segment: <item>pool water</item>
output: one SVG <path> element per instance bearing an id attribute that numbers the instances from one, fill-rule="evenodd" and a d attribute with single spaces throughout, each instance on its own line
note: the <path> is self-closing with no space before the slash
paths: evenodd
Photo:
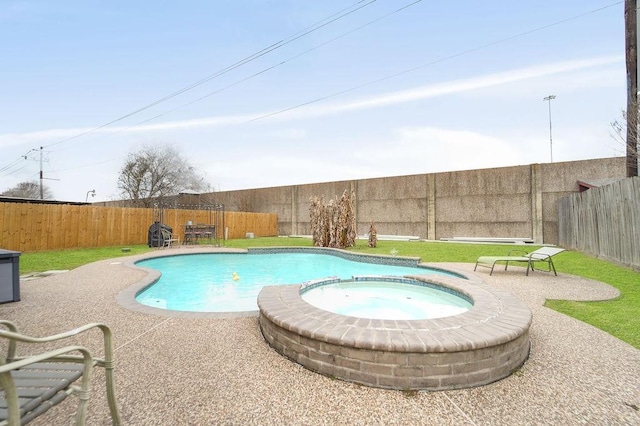
<path id="1" fill-rule="evenodd" d="M 392 280 L 388 279 L 382 280 L 371 279 L 355 281 L 351 280 L 319 285 L 301 292 L 302 299 L 315 307 L 338 314 L 362 318 L 379 319 L 409 320 L 430 319 L 439 318 L 461 314 L 472 308 L 472 303 L 465 298 L 437 286 L 424 285 L 420 282 L 403 279 Z"/>
<path id="2" fill-rule="evenodd" d="M 356 275 L 392 275 L 396 276 L 434 274 L 459 275 L 435 269 L 366 263 L 348 260 L 329 254 L 288 252 L 259 254 L 229 253 L 199 254 L 169 256 L 139 261 L 137 265 L 158 270 L 162 275 L 157 282 L 136 295 L 136 300 L 140 303 L 148 306 L 171 310 L 197 312 L 240 312 L 257 310 L 257 296 L 263 286 L 276 285 L 296 284 L 327 277 L 336 277 L 348 279 Z"/>

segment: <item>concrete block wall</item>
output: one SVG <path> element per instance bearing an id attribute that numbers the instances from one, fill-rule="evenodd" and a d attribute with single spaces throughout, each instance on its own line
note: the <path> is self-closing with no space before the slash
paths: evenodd
<path id="1" fill-rule="evenodd" d="M 430 176 L 424 175 L 409 175 L 390 178 L 380 178 L 357 181 L 356 207 L 358 234 L 362 235 L 368 232 L 371 221 L 375 222 L 379 234 L 412 235 L 426 238 L 429 227 L 428 223 L 429 185 Z"/>
<path id="2" fill-rule="evenodd" d="M 527 167 L 509 167 L 507 168 L 475 170 L 464 172 L 443 173 L 436 175 L 436 239 L 457 236 L 512 237 L 532 237 L 531 205 L 532 206 L 531 174 Z"/>
<path id="3" fill-rule="evenodd" d="M 217 201 L 224 203 L 227 210 L 276 213 L 278 217 L 278 231 L 280 235 L 309 234 L 309 199 L 313 196 L 322 197 L 327 201 L 341 196 L 345 189 L 356 193 L 356 216 L 358 235 L 368 233 L 370 221 L 375 221 L 379 234 L 419 236 L 424 239 L 435 239 L 457 237 L 512 237 L 533 238 L 536 243 L 558 244 L 558 226 L 557 203 L 558 199 L 578 191 L 578 180 L 625 178 L 625 157 L 610 158 L 486 169 L 331 182 L 234 191 L 222 191 L 215 194 Z"/>

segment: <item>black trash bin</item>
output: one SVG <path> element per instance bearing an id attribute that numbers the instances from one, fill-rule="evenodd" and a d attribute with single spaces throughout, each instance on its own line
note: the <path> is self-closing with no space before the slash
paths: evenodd
<path id="1" fill-rule="evenodd" d="M 20 252 L 5 250 L 0 249 L 0 303 L 15 302 L 20 300 L 20 288 L 19 265 L 19 260 Z"/>
<path id="2" fill-rule="evenodd" d="M 172 228 L 165 224 L 162 224 L 158 222 L 154 222 L 150 227 L 148 231 L 148 247 L 163 247 L 168 239 L 172 239 Z"/>

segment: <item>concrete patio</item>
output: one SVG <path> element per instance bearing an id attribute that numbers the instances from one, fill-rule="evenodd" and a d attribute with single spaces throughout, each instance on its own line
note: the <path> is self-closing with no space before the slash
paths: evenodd
<path id="1" fill-rule="evenodd" d="M 146 278 L 148 272 L 127 266 L 128 257 L 93 263 L 68 272 L 22 282 L 20 302 L 0 305 L 0 318 L 16 321 L 22 332 L 34 335 L 54 334 L 91 322 L 105 322 L 114 330 L 118 403 L 124 423 L 130 425 L 285 424 L 355 424 L 470 425 L 593 424 L 640 425 L 640 351 L 596 328 L 543 307 L 544 299 L 600 300 L 618 296 L 617 290 L 605 284 L 563 274 L 556 277 L 549 273 L 535 272 L 526 277 L 522 268 L 497 269 L 491 278 L 486 270 L 476 273 L 485 283 L 514 293 L 529 306 L 533 313 L 531 356 L 521 369 L 506 379 L 479 388 L 436 392 L 407 392 L 377 389 L 344 382 L 311 372 L 277 354 L 263 339 L 258 328 L 257 316 L 234 318 L 160 316 L 126 309 L 116 301 L 117 294 Z M 104 376 L 97 370 L 89 410 L 88 425 L 110 425 L 104 387 Z M 31 424 L 38 425 L 70 424 L 76 405 L 71 397 Z M 208 249 L 183 248 L 157 251 L 141 257 L 204 251 Z M 100 351 L 97 334 L 77 340 Z M 472 274 L 474 264 L 456 264 L 448 265 Z"/>

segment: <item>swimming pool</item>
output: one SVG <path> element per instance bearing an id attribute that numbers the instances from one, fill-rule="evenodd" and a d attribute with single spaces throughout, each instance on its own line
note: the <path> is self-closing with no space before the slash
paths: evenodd
<path id="1" fill-rule="evenodd" d="M 135 295 L 136 301 L 147 306 L 169 310 L 193 312 L 235 312 L 258 311 L 257 296 L 263 286 L 296 284 L 327 277 L 350 278 L 356 275 L 393 275 L 397 276 L 438 274 L 456 277 L 461 276 L 453 272 L 419 266 L 417 259 L 359 255 L 345 252 L 307 249 L 303 250 L 280 250 L 257 249 L 244 253 L 210 253 L 166 256 L 139 261 L 136 265 L 160 271 L 161 277 L 155 282 Z"/>

